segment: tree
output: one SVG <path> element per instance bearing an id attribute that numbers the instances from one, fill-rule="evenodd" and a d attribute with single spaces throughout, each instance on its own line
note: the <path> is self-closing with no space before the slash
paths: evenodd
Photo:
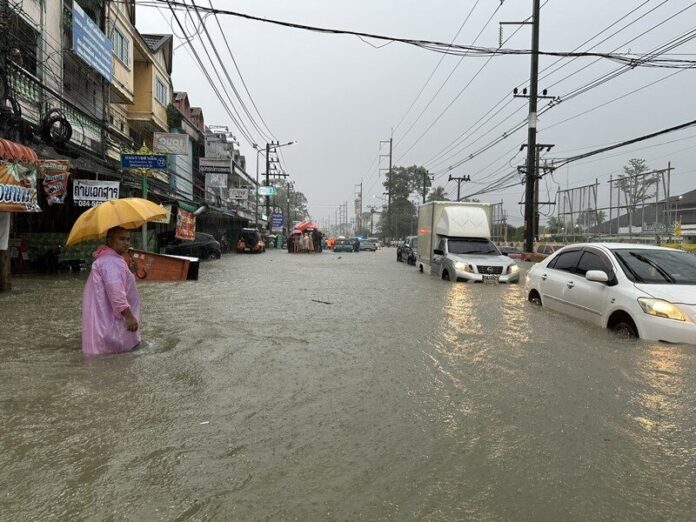
<path id="1" fill-rule="evenodd" d="M 632 234 L 632 221 L 633 213 L 637 210 L 638 206 L 656 195 L 654 190 L 659 180 L 659 175 L 654 173 L 649 173 L 649 168 L 644 159 L 632 158 L 623 168 L 625 176 L 616 180 L 616 184 L 624 195 L 624 202 L 628 212 L 629 224 L 629 234 Z"/>
<path id="2" fill-rule="evenodd" d="M 446 192 L 445 188 L 441 186 L 437 186 L 428 194 L 427 199 L 428 202 L 439 201 L 448 201 L 450 200 Z"/>
<path id="3" fill-rule="evenodd" d="M 432 185 L 427 170 L 421 166 L 412 165 L 408 167 L 393 167 L 383 183 L 386 192 L 391 192 L 391 204 L 390 208 L 385 207 L 380 224 L 381 233 L 388 238 L 394 238 L 403 237 L 412 233 L 417 219 L 417 212 L 415 204 L 410 199 L 411 195 L 415 193 L 422 194 L 425 183 L 425 191 Z"/>

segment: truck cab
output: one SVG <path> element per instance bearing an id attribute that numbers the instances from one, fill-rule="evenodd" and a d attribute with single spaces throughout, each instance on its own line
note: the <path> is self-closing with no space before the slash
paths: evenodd
<path id="1" fill-rule="evenodd" d="M 433 253 L 431 272 L 437 274 L 441 279 L 457 281 L 492 282 L 510 283 L 519 281 L 519 269 L 516 263 L 500 253 L 496 246 L 487 238 L 466 237 L 462 238 L 450 238 L 446 237 L 440 239 L 439 243 Z"/>
<path id="2" fill-rule="evenodd" d="M 490 205 L 475 203 L 432 202 L 421 206 L 419 210 L 419 226 L 417 266 L 421 272 L 428 271 L 444 280 L 503 283 L 515 283 L 519 281 L 519 268 L 515 261 L 502 254 L 491 240 L 490 229 Z"/>

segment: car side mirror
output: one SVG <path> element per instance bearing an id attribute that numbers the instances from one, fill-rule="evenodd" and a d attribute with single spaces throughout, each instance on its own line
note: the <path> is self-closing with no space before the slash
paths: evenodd
<path id="1" fill-rule="evenodd" d="M 606 272 L 599 270 L 591 270 L 586 273 L 585 277 L 588 281 L 592 281 L 602 283 L 606 283 L 610 280 Z"/>
<path id="2" fill-rule="evenodd" d="M 444 255 L 444 251 L 440 249 L 434 249 L 434 254 L 437 255 Z"/>

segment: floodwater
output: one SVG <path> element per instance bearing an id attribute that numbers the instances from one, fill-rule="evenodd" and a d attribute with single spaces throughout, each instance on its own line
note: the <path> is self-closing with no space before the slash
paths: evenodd
<path id="1" fill-rule="evenodd" d="M 80 353 L 80 299 L 85 276 L 29 277 L 15 280 L 13 292 L 0 295 L 3 329 L 0 353 L 0 519 L 5 520 L 449 520 L 693 520 L 696 512 L 696 347 L 627 341 L 526 303 L 521 286 L 451 284 L 396 262 L 393 248 L 374 253 L 297 255 L 274 250 L 258 256 L 229 255 L 202 265 L 199 282 L 140 284 L 143 301 L 143 348 L 130 354 L 87 359 Z"/>

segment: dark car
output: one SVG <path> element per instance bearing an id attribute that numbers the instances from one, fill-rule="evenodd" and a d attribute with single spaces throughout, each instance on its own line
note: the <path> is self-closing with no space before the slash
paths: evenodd
<path id="1" fill-rule="evenodd" d="M 195 257 L 202 259 L 219 259 L 221 256 L 221 248 L 220 244 L 212 235 L 204 233 L 196 232 L 194 240 L 183 240 L 176 238 L 174 232 L 171 231 L 164 234 L 160 235 L 160 252 L 166 254 Z"/>
<path id="2" fill-rule="evenodd" d="M 344 238 L 340 238 L 335 241 L 333 250 L 336 252 L 354 252 L 354 244 L 353 240 Z"/>
<path id="3" fill-rule="evenodd" d="M 259 234 L 258 230 L 254 228 L 242 228 L 241 230 L 240 237 L 236 243 L 235 247 L 236 253 L 242 253 L 246 252 L 251 253 L 260 253 L 265 252 L 265 246 L 263 241 Z"/>
<path id="4" fill-rule="evenodd" d="M 409 264 L 415 264 L 417 255 L 417 248 L 418 236 L 408 236 L 400 245 L 397 249 L 397 261 L 401 261 L 405 262 Z"/>
<path id="5" fill-rule="evenodd" d="M 498 248 L 502 254 L 511 258 L 511 259 L 522 260 L 522 253 L 520 249 L 516 247 L 512 246 L 499 246 Z"/>

